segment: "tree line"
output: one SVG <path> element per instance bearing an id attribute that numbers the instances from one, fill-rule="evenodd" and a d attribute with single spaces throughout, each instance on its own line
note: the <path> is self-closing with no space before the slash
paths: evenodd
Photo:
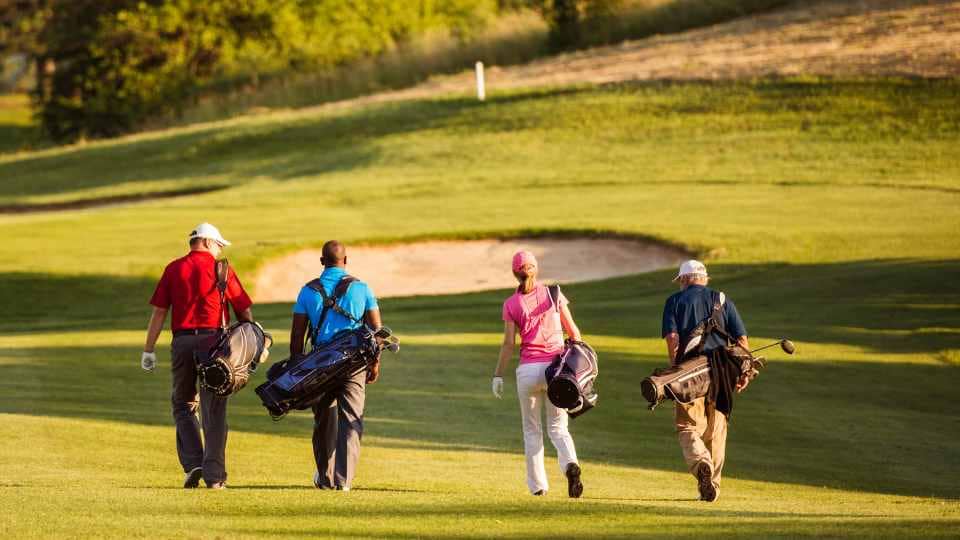
<path id="1" fill-rule="evenodd" d="M 115 136 L 133 130 L 153 116 L 178 112 L 195 100 L 203 88 L 219 80 L 265 74 L 323 69 L 384 52 L 433 29 L 442 29 L 464 40 L 500 12 L 515 9 L 538 9 L 551 23 L 551 42 L 557 50 L 575 45 L 579 20 L 611 8 L 621 0 L 0 0 L 0 54 L 23 53 L 30 59 L 36 79 L 31 96 L 39 123 L 46 135 L 56 141 Z"/>

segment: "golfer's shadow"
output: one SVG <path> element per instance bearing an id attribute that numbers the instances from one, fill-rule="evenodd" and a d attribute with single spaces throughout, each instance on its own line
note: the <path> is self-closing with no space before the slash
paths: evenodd
<path id="1" fill-rule="evenodd" d="M 585 496 L 580 498 L 587 500 L 602 501 L 629 502 L 645 503 L 654 502 L 696 502 L 701 499 L 695 498 L 632 498 L 628 497 L 624 498 L 610 497 L 593 497 Z"/>
<path id="2" fill-rule="evenodd" d="M 319 489 L 312 485 L 272 485 L 268 484 L 264 485 L 228 485 L 228 490 L 305 490 L 322 492 L 333 491 L 328 489 L 324 490 Z M 354 487 L 349 491 L 364 492 L 408 493 L 431 493 L 430 491 L 404 488 L 376 487 Z"/>

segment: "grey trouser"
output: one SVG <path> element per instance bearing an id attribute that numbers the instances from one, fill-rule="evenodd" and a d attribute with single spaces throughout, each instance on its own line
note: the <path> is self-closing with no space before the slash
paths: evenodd
<path id="1" fill-rule="evenodd" d="M 201 389 L 198 395 L 195 350 L 205 351 L 211 345 L 213 338 L 208 335 L 195 336 L 194 335 L 173 337 L 171 358 L 173 385 L 171 401 L 176 428 L 176 442 L 179 459 L 184 471 L 188 472 L 197 467 L 202 467 L 204 480 L 208 484 L 225 481 L 227 476 L 225 468 L 225 450 L 228 429 L 226 418 L 227 398 L 217 396 L 208 391 Z M 199 407 L 204 439 L 201 439 L 201 423 L 197 416 Z"/>
<path id="2" fill-rule="evenodd" d="M 363 430 L 363 413 L 365 401 L 365 387 L 367 372 L 363 371 L 347 381 L 342 387 L 329 393 L 313 407 L 315 421 L 313 435 L 313 449 L 319 475 L 319 486 L 323 488 L 350 488 L 354 476 L 359 456 L 361 439 Z"/>

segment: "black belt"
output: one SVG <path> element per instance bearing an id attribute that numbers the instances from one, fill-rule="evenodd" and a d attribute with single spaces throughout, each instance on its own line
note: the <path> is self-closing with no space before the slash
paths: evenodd
<path id="1" fill-rule="evenodd" d="M 185 336 L 189 336 L 206 335 L 217 333 L 219 330 L 219 328 L 195 328 L 193 329 L 184 329 L 173 331 L 173 337 Z"/>

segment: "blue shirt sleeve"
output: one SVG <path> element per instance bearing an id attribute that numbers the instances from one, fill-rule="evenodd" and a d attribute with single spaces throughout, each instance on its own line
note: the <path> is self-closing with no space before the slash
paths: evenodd
<path id="1" fill-rule="evenodd" d="M 666 337 L 669 333 L 678 333 L 678 327 L 675 315 L 675 305 L 676 297 L 672 295 L 666 302 L 664 307 L 662 321 L 662 337 Z"/>
<path id="2" fill-rule="evenodd" d="M 307 314 L 307 309 L 305 303 L 304 293 L 304 289 L 302 289 L 298 295 L 296 303 L 294 304 L 293 311 L 294 314 Z"/>
<path id="3" fill-rule="evenodd" d="M 724 307 L 725 325 L 727 333 L 734 339 L 747 335 L 745 326 L 737 310 L 733 301 L 729 299 L 726 299 Z"/>
<path id="4" fill-rule="evenodd" d="M 378 307 L 378 303 L 376 298 L 370 286 L 365 284 L 365 305 L 364 312 L 379 308 Z"/>

